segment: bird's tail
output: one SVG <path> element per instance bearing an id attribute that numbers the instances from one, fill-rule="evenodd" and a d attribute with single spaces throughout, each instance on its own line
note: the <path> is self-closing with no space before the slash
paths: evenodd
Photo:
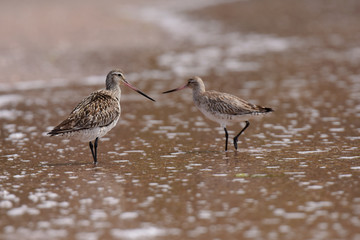
<path id="1" fill-rule="evenodd" d="M 47 133 L 47 135 L 53 136 L 60 135 L 65 134 L 63 133 L 71 132 L 71 130 L 65 129 L 61 129 L 57 127 L 54 128 L 54 129 Z"/>
<path id="2" fill-rule="evenodd" d="M 55 130 L 54 128 L 53 130 L 47 133 L 47 135 L 52 136 L 53 136 L 60 134 L 56 131 Z"/>
<path id="3" fill-rule="evenodd" d="M 262 112 L 266 113 L 270 112 L 274 112 L 275 111 L 271 108 L 267 107 L 263 107 L 262 110 Z"/>

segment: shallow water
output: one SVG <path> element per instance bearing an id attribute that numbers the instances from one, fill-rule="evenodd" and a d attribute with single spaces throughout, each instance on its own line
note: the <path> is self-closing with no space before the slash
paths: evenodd
<path id="1" fill-rule="evenodd" d="M 215 7 L 219 13 L 230 6 L 239 7 L 240 2 L 216 6 L 215 1 L 205 9 L 172 3 L 159 8 L 143 5 L 138 11 L 144 22 L 161 28 L 175 38 L 173 46 L 167 46 L 149 59 L 151 63 L 135 65 L 133 72 L 124 70 L 128 80 L 155 99 L 154 103 L 128 89 L 123 89 L 121 119 L 117 127 L 99 141 L 99 164 L 94 168 L 88 144 L 46 136 L 47 132 L 64 118 L 80 100 L 92 91 L 103 86 L 104 76 L 84 74 L 82 79 L 74 83 L 73 79 L 25 80 L 14 83 L 2 82 L 0 100 L 1 138 L 0 159 L 2 163 L 0 175 L 0 239 L 239 239 L 360 239 L 360 148 L 360 81 L 358 47 L 354 42 L 359 39 L 358 33 L 340 32 L 313 35 L 285 34 L 251 33 L 242 32 L 222 23 L 213 12 Z M 255 103 L 275 108 L 274 113 L 258 120 L 250 121 L 250 126 L 240 138 L 237 152 L 230 143 L 228 152 L 224 152 L 224 132 L 216 124 L 208 120 L 194 107 L 188 90 L 165 95 L 160 92 L 185 84 L 187 76 L 202 75 L 207 88 L 231 93 Z M 230 136 L 234 136 L 243 127 L 239 124 L 228 127 Z M 329 44 L 324 39 L 334 38 L 334 34 L 343 40 L 337 46 Z M 183 33 L 174 34 L 174 26 L 190 31 Z M 217 22 L 204 21 L 211 13 Z M 359 17 L 347 13 L 351 22 Z M 236 23 L 236 16 L 225 20 Z M 199 38 L 190 38 L 195 32 Z M 153 20 L 158 15 L 164 19 Z"/>

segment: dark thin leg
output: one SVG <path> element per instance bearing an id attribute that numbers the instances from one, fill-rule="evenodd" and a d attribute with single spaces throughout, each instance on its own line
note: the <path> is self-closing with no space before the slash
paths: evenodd
<path id="1" fill-rule="evenodd" d="M 97 161 L 95 160 L 96 158 L 94 151 L 93 145 L 91 141 L 90 140 L 89 145 L 90 149 L 95 163 Z"/>
<path id="2" fill-rule="evenodd" d="M 97 154 L 98 140 L 98 136 L 95 140 L 94 145 L 94 154 L 95 152 L 94 164 L 97 164 Z"/>
<path id="3" fill-rule="evenodd" d="M 227 151 L 228 141 L 228 133 L 226 127 L 224 127 L 226 141 L 225 144 L 225 151 Z"/>
<path id="4" fill-rule="evenodd" d="M 250 124 L 249 121 L 245 121 L 246 125 L 245 126 L 234 138 L 234 146 L 237 151 L 238 146 L 237 145 L 237 144 L 239 136 L 243 133 Z"/>

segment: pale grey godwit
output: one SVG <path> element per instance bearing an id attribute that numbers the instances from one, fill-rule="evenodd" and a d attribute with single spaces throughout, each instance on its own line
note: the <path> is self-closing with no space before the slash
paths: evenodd
<path id="1" fill-rule="evenodd" d="M 193 92 L 193 100 L 197 108 L 208 118 L 213 121 L 218 122 L 225 132 L 226 141 L 225 144 L 225 151 L 227 151 L 228 139 L 228 133 L 226 127 L 229 123 L 245 121 L 246 125 L 234 138 L 234 146 L 237 151 L 237 144 L 239 136 L 242 134 L 249 125 L 249 120 L 254 117 L 266 114 L 266 113 L 273 112 L 273 109 L 252 104 L 238 97 L 225 93 L 214 91 L 205 91 L 205 85 L 200 77 L 194 77 L 189 79 L 186 85 L 162 93 L 169 93 L 187 88 L 191 88 Z"/>
<path id="2" fill-rule="evenodd" d="M 123 73 L 119 70 L 111 70 L 106 77 L 106 89 L 95 91 L 81 101 L 72 111 L 68 117 L 51 131 L 48 134 L 52 136 L 58 135 L 68 137 L 74 137 L 74 138 L 84 142 L 89 142 L 89 146 L 94 160 L 94 164 L 97 164 L 97 153 L 98 139 L 103 136 L 113 128 L 117 123 L 121 114 L 121 109 L 120 102 L 121 92 L 120 85 L 123 84 L 129 87 L 144 96 L 153 101 L 156 101 L 145 94 L 126 81 Z M 95 140 L 93 145 L 92 140 Z"/>

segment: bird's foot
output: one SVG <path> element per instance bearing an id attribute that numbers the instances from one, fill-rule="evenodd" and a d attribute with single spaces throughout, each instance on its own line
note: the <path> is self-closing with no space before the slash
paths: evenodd
<path id="1" fill-rule="evenodd" d="M 234 146 L 237 152 L 238 147 L 238 143 L 237 145 L 238 139 L 236 138 L 234 138 Z"/>

